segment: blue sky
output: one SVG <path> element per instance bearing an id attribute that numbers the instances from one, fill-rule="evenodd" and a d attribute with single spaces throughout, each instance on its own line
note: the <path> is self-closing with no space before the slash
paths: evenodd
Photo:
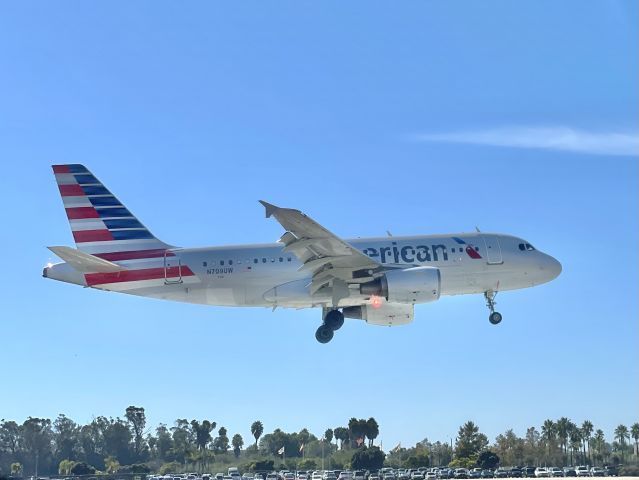
<path id="1" fill-rule="evenodd" d="M 0 276 L 3 303 L 0 417 L 15 419 L 64 413 L 82 423 L 97 415 L 120 416 L 129 404 L 144 406 L 151 426 L 180 417 L 212 419 L 249 439 L 251 422 L 260 418 L 268 432 L 277 427 L 293 432 L 305 427 L 318 434 L 353 417 L 377 417 L 384 445 L 454 437 L 459 424 L 472 418 L 491 439 L 511 426 L 523 436 L 526 427 L 565 415 L 578 422 L 589 419 L 610 436 L 615 425 L 639 421 L 638 288 L 638 6 L 634 1 L 371 2 L 140 2 L 13 2 L 0 6 L 0 194 L 4 222 L 5 274 Z M 301 209 L 342 237 L 471 231 L 475 228 L 518 235 L 562 261 L 564 271 L 556 281 L 536 288 L 500 294 L 497 299 L 504 320 L 498 328 L 489 325 L 482 296 L 447 298 L 418 308 L 412 325 L 391 330 L 349 320 L 330 345 L 318 345 L 314 338 L 320 312 L 208 307 L 169 303 L 90 290 L 41 279 L 41 268 L 53 258 L 45 246 L 73 244 L 49 164 L 85 163 L 159 238 L 176 245 L 193 246 L 274 241 L 283 233 L 275 221 L 265 219 L 258 199 Z"/>

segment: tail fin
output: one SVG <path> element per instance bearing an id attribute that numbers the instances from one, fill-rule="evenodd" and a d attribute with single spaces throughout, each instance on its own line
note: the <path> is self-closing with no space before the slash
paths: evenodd
<path id="1" fill-rule="evenodd" d="M 109 260 L 124 260 L 130 258 L 145 258 L 145 256 L 162 256 L 167 248 L 172 248 L 158 239 L 132 214 L 123 205 L 87 168 L 79 164 L 53 165 L 53 169 L 77 248 L 81 251 Z"/>

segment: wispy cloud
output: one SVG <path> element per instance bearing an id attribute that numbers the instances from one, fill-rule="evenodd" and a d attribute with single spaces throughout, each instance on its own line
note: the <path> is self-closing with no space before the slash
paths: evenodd
<path id="1" fill-rule="evenodd" d="M 586 131 L 563 126 L 541 127 L 537 126 L 519 127 L 503 127 L 491 129 L 419 134 L 412 137 L 416 141 L 462 143 L 507 147 L 543 149 L 576 152 L 588 154 L 605 155 L 639 156 L 639 132 L 600 132 Z"/>

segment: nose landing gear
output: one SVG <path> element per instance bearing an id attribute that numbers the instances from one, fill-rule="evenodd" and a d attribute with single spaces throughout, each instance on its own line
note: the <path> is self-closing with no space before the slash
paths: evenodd
<path id="1" fill-rule="evenodd" d="M 344 317 L 343 313 L 336 309 L 334 309 L 329 311 L 325 314 L 323 323 L 317 330 L 315 335 L 317 341 L 324 344 L 329 342 L 334 337 L 334 332 L 341 328 L 344 322 Z"/>
<path id="2" fill-rule="evenodd" d="M 495 299 L 497 292 L 491 291 L 487 291 L 483 293 L 486 300 L 486 304 L 490 311 L 489 320 L 491 324 L 495 325 L 499 324 L 502 320 L 502 315 L 498 312 L 495 311 L 495 306 L 496 304 Z"/>

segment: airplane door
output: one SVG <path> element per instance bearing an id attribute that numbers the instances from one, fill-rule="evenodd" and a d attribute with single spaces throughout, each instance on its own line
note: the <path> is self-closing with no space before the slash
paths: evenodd
<path id="1" fill-rule="evenodd" d="M 164 281 L 165 285 L 178 284 L 182 283 L 181 264 L 180 257 L 174 254 L 171 251 L 167 250 L 164 253 Z"/>
<path id="2" fill-rule="evenodd" d="M 486 250 L 486 258 L 487 264 L 502 264 L 503 262 L 502 254 L 499 242 L 498 237 L 493 235 L 482 235 L 482 236 Z"/>

